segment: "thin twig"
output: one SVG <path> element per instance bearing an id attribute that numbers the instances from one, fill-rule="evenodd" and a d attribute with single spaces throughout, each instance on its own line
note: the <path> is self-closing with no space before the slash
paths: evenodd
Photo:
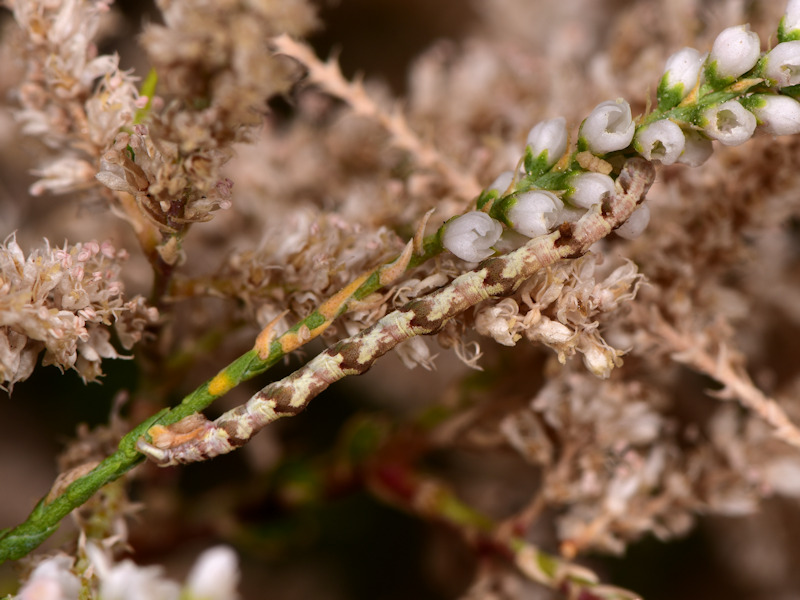
<path id="1" fill-rule="evenodd" d="M 736 368 L 730 359 L 729 353 L 724 346 L 715 356 L 704 349 L 705 344 L 698 336 L 685 332 L 680 332 L 667 323 L 660 315 L 654 318 L 654 332 L 664 341 L 668 342 L 674 350 L 673 359 L 711 377 L 723 385 L 724 389 L 713 394 L 724 399 L 736 399 L 744 406 L 773 428 L 774 436 L 800 450 L 800 429 L 792 422 L 778 403 L 766 395 L 754 385 L 747 374 L 741 368 Z"/>
<path id="2" fill-rule="evenodd" d="M 284 34 L 271 40 L 277 53 L 288 56 L 305 66 L 308 71 L 308 78 L 325 92 L 346 102 L 356 114 L 364 116 L 378 122 L 391 134 L 394 145 L 412 154 L 416 159 L 421 167 L 435 170 L 444 176 L 450 186 L 463 198 L 471 199 L 481 191 L 481 187 L 473 176 L 460 169 L 444 156 L 433 146 L 421 140 L 409 126 L 399 109 L 388 112 L 381 108 L 367 93 L 360 81 L 350 82 L 344 77 L 336 60 L 330 59 L 326 62 L 321 62 L 310 47 Z"/>

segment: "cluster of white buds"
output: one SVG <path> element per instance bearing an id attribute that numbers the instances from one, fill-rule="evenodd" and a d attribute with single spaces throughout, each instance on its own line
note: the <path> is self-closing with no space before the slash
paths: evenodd
<path id="1" fill-rule="evenodd" d="M 192 568 L 184 585 L 167 578 L 160 566 L 139 566 L 128 558 L 115 564 L 108 550 L 90 542 L 86 547 L 86 564 L 65 555 L 53 556 L 39 563 L 15 597 L 6 596 L 7 600 L 76 600 L 89 597 L 110 600 L 144 599 L 157 600 L 229 600 L 239 597 L 236 590 L 239 580 L 238 559 L 234 551 L 226 546 L 218 546 L 205 551 Z M 92 576 L 87 579 L 86 574 L 91 572 Z"/>
<path id="2" fill-rule="evenodd" d="M 613 158 L 637 155 L 665 165 L 680 163 L 697 167 L 713 154 L 713 141 L 730 146 L 742 144 L 759 131 L 770 135 L 800 134 L 800 103 L 796 89 L 783 89 L 800 85 L 800 0 L 790 0 L 778 30 L 778 44 L 762 56 L 760 38 L 746 24 L 723 29 L 706 55 L 686 46 L 668 58 L 658 89 L 658 108 L 635 121 L 629 104 L 623 98 L 599 103 L 580 125 L 577 146 L 570 155 L 566 119 L 559 117 L 543 121 L 531 129 L 526 141 L 523 174 L 511 172 L 501 174 L 477 204 L 484 212 L 471 212 L 448 223 L 442 239 L 444 247 L 471 263 L 488 257 L 502 233 L 502 223 L 524 236 L 536 237 L 554 230 L 561 222 L 578 220 L 589 208 L 615 192 L 615 182 L 602 167 L 593 173 L 582 154 L 593 154 L 612 171 Z M 641 206 L 617 232 L 621 237 L 632 238 L 641 234 L 650 220 L 649 207 Z"/>

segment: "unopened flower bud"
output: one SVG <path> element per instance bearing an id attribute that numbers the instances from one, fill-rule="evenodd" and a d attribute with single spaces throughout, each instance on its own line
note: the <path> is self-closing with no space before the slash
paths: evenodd
<path id="1" fill-rule="evenodd" d="M 765 57 L 763 76 L 772 84 L 780 88 L 793 85 L 800 83 L 800 40 L 778 43 Z"/>
<path id="2" fill-rule="evenodd" d="M 234 551 L 229 546 L 217 546 L 207 550 L 198 558 L 187 579 L 187 587 L 190 597 L 205 600 L 228 600 L 237 596 L 236 590 L 239 578 L 238 559 Z"/>
<path id="3" fill-rule="evenodd" d="M 744 108 L 737 100 L 730 100 L 706 110 L 703 114 L 705 123 L 703 130 L 708 136 L 719 141 L 723 144 L 731 146 L 740 144 L 751 138 L 757 124 L 755 116 Z"/>
<path id="4" fill-rule="evenodd" d="M 615 182 L 610 176 L 599 173 L 589 172 L 585 172 L 577 175 L 571 179 L 570 184 L 573 190 L 568 199 L 575 205 L 587 209 L 593 205 L 602 201 L 606 197 L 615 195 Z"/>
<path id="5" fill-rule="evenodd" d="M 796 36 L 800 36 L 800 0 L 789 0 L 779 28 L 779 40 L 783 41 L 788 38 L 798 39 Z M 793 32 L 796 32 L 793 36 Z"/>
<path id="6" fill-rule="evenodd" d="M 699 132 L 694 130 L 684 130 L 685 140 L 684 150 L 678 158 L 677 162 L 693 167 L 701 166 L 713 153 L 713 146 L 712 141 Z"/>
<path id="7" fill-rule="evenodd" d="M 759 128 L 763 132 L 775 135 L 786 135 L 800 133 L 800 102 L 788 96 L 765 94 L 753 95 L 748 99 L 752 104 L 750 108 L 756 117 Z"/>
<path id="8" fill-rule="evenodd" d="M 597 105 L 581 125 L 579 136 L 585 142 L 592 153 L 599 155 L 623 149 L 629 145 L 635 132 L 635 126 L 632 119 L 630 106 L 623 98 L 616 101 L 606 101 Z"/>
<path id="9" fill-rule="evenodd" d="M 453 219 L 447 226 L 443 235 L 443 246 L 455 255 L 463 260 L 470 262 L 477 262 L 489 257 L 493 254 L 492 246 L 499 240 L 503 230 L 502 225 L 487 214 L 479 211 L 472 211 Z"/>
<path id="10" fill-rule="evenodd" d="M 646 160 L 658 160 L 664 165 L 673 164 L 684 150 L 685 142 L 684 133 L 678 125 L 669 119 L 661 119 L 641 128 L 637 131 L 634 141 L 634 149 L 642 155 Z"/>
<path id="11" fill-rule="evenodd" d="M 650 221 L 650 209 L 646 204 L 642 204 L 637 208 L 623 224 L 618 227 L 615 231 L 619 236 L 625 239 L 634 239 L 638 237 L 643 233 Z"/>
<path id="12" fill-rule="evenodd" d="M 74 562 L 73 558 L 62 555 L 57 555 L 44 560 L 37 565 L 15 598 L 22 600 L 34 599 L 39 600 L 56 600 L 78 598 L 81 591 L 81 583 L 79 579 L 71 570 Z"/>
<path id="13" fill-rule="evenodd" d="M 507 214 L 508 220 L 514 230 L 528 237 L 534 237 L 548 233 L 555 226 L 559 211 L 563 208 L 563 203 L 554 193 L 543 190 L 533 190 L 519 195 Z"/>
<path id="14" fill-rule="evenodd" d="M 496 178 L 489 187 L 489 191 L 493 190 L 498 192 L 502 195 L 506 191 L 513 181 L 514 175 L 513 171 L 505 171 L 496 177 Z"/>
<path id="15" fill-rule="evenodd" d="M 754 67 L 760 55 L 760 41 L 758 35 L 750 30 L 749 25 L 740 25 L 727 28 L 718 35 L 713 44 L 708 60 L 708 68 L 712 74 L 719 78 L 736 79 Z"/>
<path id="16" fill-rule="evenodd" d="M 675 90 L 678 99 L 684 98 L 698 83 L 701 69 L 706 57 L 697 50 L 690 47 L 685 47 L 669 57 L 666 62 L 664 74 L 658 90 Z"/>
<path id="17" fill-rule="evenodd" d="M 566 127 L 566 120 L 562 117 L 557 117 L 539 123 L 532 128 L 527 137 L 526 145 L 530 147 L 534 159 L 542 159 L 547 168 L 556 163 L 566 150 L 568 139 L 568 135 Z"/>

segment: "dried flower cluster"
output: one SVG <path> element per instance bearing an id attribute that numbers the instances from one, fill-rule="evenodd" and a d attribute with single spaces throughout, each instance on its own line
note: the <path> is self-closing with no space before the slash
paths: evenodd
<path id="1" fill-rule="evenodd" d="M 118 251 L 109 243 L 88 242 L 52 249 L 49 244 L 25 257 L 15 238 L 11 235 L 0 248 L 0 371 L 3 385 L 9 386 L 30 376 L 43 349 L 43 364 L 53 364 L 62 369 L 75 369 L 85 381 L 94 381 L 100 376 L 102 359 L 121 357 L 110 340 L 109 326 L 113 324 L 122 346 L 129 350 L 141 339 L 146 327 L 158 320 L 158 310 L 148 306 L 140 295 L 126 301 L 120 271 L 127 254 L 124 250 Z"/>
<path id="2" fill-rule="evenodd" d="M 7 104 L 0 108 L 0 236 L 0 385 L 37 426 L 45 422 L 34 387 L 52 364 L 94 383 L 109 359 L 134 358 L 137 387 L 106 377 L 109 399 L 118 391 L 108 426 L 67 425 L 78 432 L 57 462 L 58 475 L 46 496 L 22 523 L 0 511 L 0 561 L 24 559 L 21 581 L 6 585 L 0 570 L 0 593 L 19 600 L 286 597 L 302 586 L 302 597 L 420 597 L 422 588 L 465 599 L 568 598 L 634 600 L 626 579 L 580 564 L 587 552 L 621 555 L 649 536 L 668 542 L 704 526 L 722 569 L 714 582 L 730 596 L 789 599 L 798 587 L 792 518 L 731 544 L 740 524 L 796 512 L 800 488 L 800 379 L 796 368 L 800 291 L 796 265 L 800 131 L 800 2 L 687 1 L 666 3 L 575 0 L 557 3 L 518 1 L 400 3 L 414 24 L 458 21 L 460 37 L 419 46 L 398 79 L 408 82 L 401 98 L 373 76 L 349 78 L 334 59 L 319 59 L 324 16 L 347 7 L 315 9 L 307 0 L 162 0 L 144 20 L 105 0 L 7 0 L 0 54 Z M 221 469 L 197 465 L 201 484 L 165 467 L 229 454 Z M 423 546 L 408 527 L 397 528 L 381 504 L 406 512 L 425 530 Z M 59 536 L 60 551 L 34 552 L 70 513 L 76 531 Z M 28 456 L 0 434 L 0 454 L 28 464 Z M 191 541 L 210 547 L 190 570 L 183 558 Z M 417 576 L 370 566 L 391 563 L 412 570 L 412 557 L 425 556 Z M 340 39 L 345 58 L 364 33 L 358 26 Z M 674 595 L 691 599 L 709 595 L 689 582 Z M 230 392 L 215 420 L 201 413 Z M 274 367 L 279 374 L 254 386 L 246 382 Z M 386 55 L 396 47 L 387 39 L 369 53 Z M 377 535 L 351 551 L 352 534 Z M 427 523 L 442 523 L 457 536 L 446 537 Z M 48 433 L 23 430 L 34 445 Z M 60 405 L 82 408 L 67 392 Z M 716 517 L 735 517 L 714 531 Z"/>

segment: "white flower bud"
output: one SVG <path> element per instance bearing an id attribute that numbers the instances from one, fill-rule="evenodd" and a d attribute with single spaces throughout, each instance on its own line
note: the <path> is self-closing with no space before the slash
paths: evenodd
<path id="1" fill-rule="evenodd" d="M 506 191 L 513 181 L 514 175 L 513 171 L 505 171 L 496 177 L 496 178 L 489 187 L 489 191 L 493 190 L 498 192 L 502 194 Z"/>
<path id="2" fill-rule="evenodd" d="M 788 33 L 794 30 L 800 29 L 800 0 L 789 0 L 785 11 L 782 24 L 784 33 Z"/>
<path id="3" fill-rule="evenodd" d="M 599 155 L 623 149 L 629 145 L 635 132 L 635 126 L 632 119 L 630 106 L 623 98 L 616 101 L 606 101 L 597 105 L 581 125 L 579 135 L 586 143 L 593 154 Z"/>
<path id="4" fill-rule="evenodd" d="M 681 90 L 680 95 L 682 99 L 698 84 L 701 69 L 707 55 L 703 54 L 701 55 L 699 51 L 690 47 L 685 47 L 669 57 L 666 62 L 664 76 L 664 83 L 668 89 L 677 86 L 681 86 Z"/>
<path id="5" fill-rule="evenodd" d="M 229 546 L 218 546 L 207 550 L 200 555 L 187 578 L 187 587 L 191 598 L 206 600 L 229 600 L 238 596 L 236 591 L 239 579 L 238 562 L 236 554 Z"/>
<path id="6" fill-rule="evenodd" d="M 764 76 L 769 80 L 771 84 L 781 87 L 791 86 L 800 83 L 800 40 L 778 43 L 766 56 L 764 67 Z"/>
<path id="7" fill-rule="evenodd" d="M 757 124 L 754 115 L 748 111 L 736 100 L 730 100 L 706 110 L 703 114 L 706 123 L 703 129 L 708 136 L 719 141 L 723 144 L 731 146 L 740 144 L 748 140 L 752 135 Z"/>
<path id="8" fill-rule="evenodd" d="M 574 205 L 588 209 L 594 204 L 601 202 L 607 196 L 613 196 L 615 193 L 615 182 L 610 176 L 599 173 L 591 172 L 585 172 L 577 175 L 571 179 L 570 184 L 573 190 L 569 198 Z"/>
<path id="9" fill-rule="evenodd" d="M 754 67 L 760 55 L 760 41 L 758 35 L 750 30 L 749 25 L 740 25 L 727 28 L 718 35 L 713 44 L 709 57 L 709 65 L 715 68 L 716 76 L 723 77 L 737 78 Z"/>
<path id="10" fill-rule="evenodd" d="M 642 155 L 646 160 L 658 160 L 664 165 L 673 164 L 684 150 L 685 142 L 684 133 L 678 125 L 669 119 L 661 119 L 641 128 L 637 131 L 634 141 L 634 149 Z"/>
<path id="11" fill-rule="evenodd" d="M 472 211 L 458 217 L 448 224 L 443 235 L 443 244 L 445 248 L 461 259 L 470 262 L 478 262 L 494 254 L 491 248 L 499 239 L 503 230 L 502 225 L 487 214 L 479 211 Z"/>
<path id="12" fill-rule="evenodd" d="M 713 146 L 712 141 L 700 133 L 694 130 L 684 130 L 685 140 L 684 150 L 678 158 L 677 162 L 693 167 L 701 166 L 713 153 Z"/>
<path id="13" fill-rule="evenodd" d="M 636 208 L 627 220 L 614 231 L 623 239 L 634 239 L 638 237 L 643 233 L 650 221 L 650 209 L 645 203 Z"/>
<path id="14" fill-rule="evenodd" d="M 17 600 L 78 600 L 81 590 L 81 583 L 79 579 L 71 570 L 75 559 L 63 555 L 59 555 L 48 558 L 37 565 L 19 592 Z"/>
<path id="15" fill-rule="evenodd" d="M 543 121 L 534 126 L 530 131 L 527 138 L 526 145 L 531 147 L 533 157 L 537 158 L 545 152 L 545 162 L 548 167 L 556 163 L 566 150 L 568 139 L 568 134 L 566 126 L 566 121 L 564 117 L 558 117 L 556 118 Z"/>
<path id="16" fill-rule="evenodd" d="M 563 223 L 577 223 L 586 213 L 588 209 L 580 208 L 576 208 L 564 205 L 562 208 L 554 212 L 548 219 L 555 225 L 553 226 Z"/>
<path id="17" fill-rule="evenodd" d="M 761 131 L 775 135 L 786 135 L 800 133 L 800 102 L 788 96 L 763 94 L 751 96 L 751 100 L 755 100 L 752 110 L 756 118 Z"/>
<path id="18" fill-rule="evenodd" d="M 559 211 L 563 208 L 563 202 L 551 192 L 543 190 L 534 190 L 519 195 L 509 210 L 507 216 L 514 230 L 528 237 L 534 237 L 548 233 L 556 223 Z"/>

